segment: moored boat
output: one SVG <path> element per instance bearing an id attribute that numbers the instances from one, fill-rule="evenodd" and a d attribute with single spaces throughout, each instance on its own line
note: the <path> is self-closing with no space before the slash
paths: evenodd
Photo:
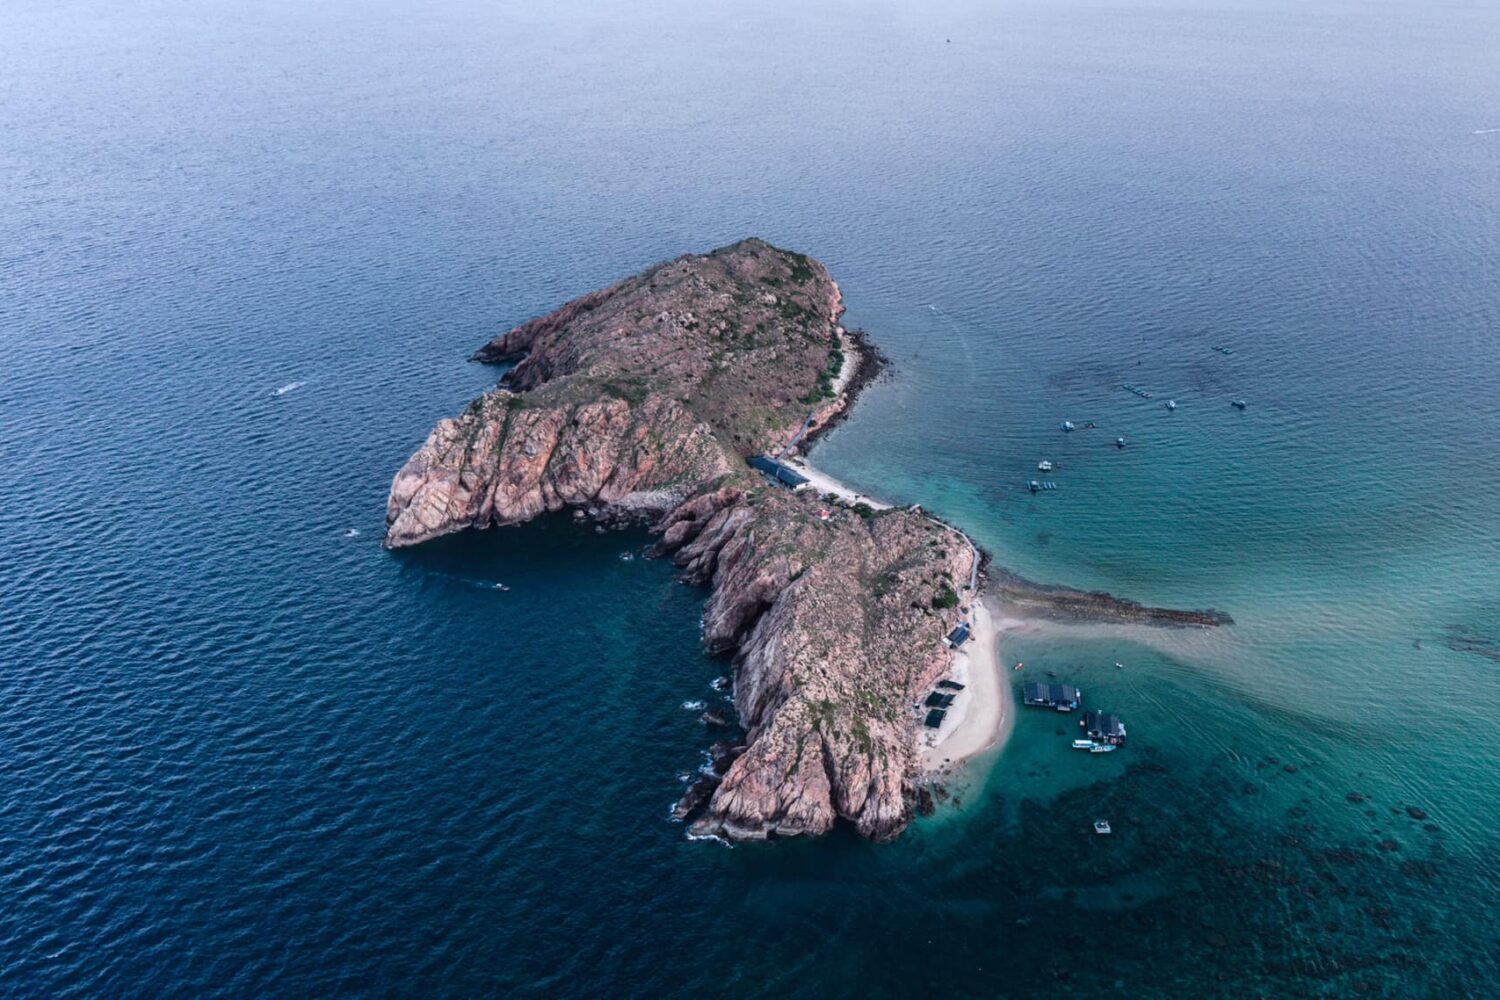
<path id="1" fill-rule="evenodd" d="M 1072 741 L 1072 748 L 1082 750 L 1091 750 L 1094 744 L 1092 740 L 1084 739 L 1076 739 Z"/>

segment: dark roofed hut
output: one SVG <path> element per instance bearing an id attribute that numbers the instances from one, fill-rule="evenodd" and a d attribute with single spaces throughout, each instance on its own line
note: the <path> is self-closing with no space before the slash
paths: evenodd
<path id="1" fill-rule="evenodd" d="M 955 649 L 963 645 L 970 637 L 970 626 L 966 623 L 961 623 L 948 634 L 944 641 L 950 647 Z"/>
<path id="2" fill-rule="evenodd" d="M 795 491 L 799 488 L 809 483 L 808 477 L 802 475 L 783 463 L 764 455 L 757 455 L 747 459 L 747 463 L 752 467 L 765 474 L 774 481 Z"/>
<path id="3" fill-rule="evenodd" d="M 1114 745 L 1123 745 L 1126 741 L 1126 729 L 1118 716 L 1097 710 L 1088 710 L 1080 721 L 1080 725 L 1084 728 L 1089 738 Z"/>
<path id="4" fill-rule="evenodd" d="M 939 729 L 947 712 L 943 709 L 933 708 L 927 714 L 924 724 L 927 728 L 935 729 Z"/>
<path id="5" fill-rule="evenodd" d="M 1023 702 L 1026 706 L 1051 708 L 1063 712 L 1071 712 L 1081 706 L 1081 691 L 1070 685 L 1041 682 L 1029 682 L 1023 685 Z"/>

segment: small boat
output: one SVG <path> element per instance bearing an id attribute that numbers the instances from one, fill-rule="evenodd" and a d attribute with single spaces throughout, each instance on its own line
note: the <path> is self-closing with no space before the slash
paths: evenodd
<path id="1" fill-rule="evenodd" d="M 1231 401 L 1231 405 L 1237 409 L 1244 410 L 1247 405 L 1246 401 L 1242 399 L 1236 399 Z"/>
<path id="2" fill-rule="evenodd" d="M 1024 663 L 1018 661 L 1015 665 L 1013 669 L 1017 671 L 1023 669 Z"/>
<path id="3" fill-rule="evenodd" d="M 493 585 L 493 589 L 498 590 L 503 592 L 507 592 L 511 589 L 509 586 L 498 582 Z"/>
<path id="4" fill-rule="evenodd" d="M 1122 437 L 1118 437 L 1115 442 L 1116 447 L 1119 449 L 1124 449 L 1126 445 L 1126 440 Z"/>
<path id="5" fill-rule="evenodd" d="M 1053 470 L 1053 463 L 1048 460 L 1043 460 L 1039 462 L 1037 467 L 1039 471 L 1047 472 Z"/>
<path id="6" fill-rule="evenodd" d="M 1115 751 L 1117 747 L 1111 744 L 1095 743 L 1090 749 L 1090 753 L 1107 753 Z"/>
<path id="7" fill-rule="evenodd" d="M 1233 354 L 1232 350 L 1228 348 L 1220 346 L 1213 346 L 1213 350 L 1226 356 L 1229 356 Z"/>
<path id="8" fill-rule="evenodd" d="M 1116 661 L 1113 665 L 1118 669 L 1123 669 L 1124 667 L 1123 663 Z"/>
<path id="9" fill-rule="evenodd" d="M 1093 741 L 1088 739 L 1076 739 L 1072 741 L 1072 748 L 1082 750 L 1091 750 L 1094 745 Z"/>
<path id="10" fill-rule="evenodd" d="M 1035 493 L 1039 491 L 1042 487 L 1038 481 L 1032 480 L 1027 485 L 1030 492 Z"/>
<path id="11" fill-rule="evenodd" d="M 1104 819 L 1094 821 L 1093 826 L 1095 833 L 1103 835 L 1110 834 L 1112 831 L 1109 822 Z"/>
<path id="12" fill-rule="evenodd" d="M 1056 671 L 1046 671 L 1046 676 L 1053 678 L 1057 677 Z"/>
<path id="13" fill-rule="evenodd" d="M 1177 407 L 1175 400 L 1168 400 L 1165 405 L 1167 410 L 1171 411 L 1175 410 Z"/>
<path id="14" fill-rule="evenodd" d="M 1071 432 L 1075 429 L 1075 425 L 1070 421 L 1065 420 L 1060 423 L 1060 429 L 1066 432 Z"/>

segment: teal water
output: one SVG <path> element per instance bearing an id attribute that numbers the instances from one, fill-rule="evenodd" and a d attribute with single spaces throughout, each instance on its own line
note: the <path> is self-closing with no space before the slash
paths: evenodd
<path id="1" fill-rule="evenodd" d="M 714 5 L 254 4 L 15 2 L 0 12 L 0 559 L 0 994 L 19 996 L 706 995 L 1471 995 L 1495 980 L 1500 801 L 1490 732 L 1500 704 L 1500 376 L 1500 133 L 1500 17 L 1492 5 L 1339 2 Z M 1025 712 L 1000 759 L 894 846 L 830 839 L 734 849 L 687 841 L 666 812 L 709 740 L 687 709 L 725 668 L 698 650 L 700 593 L 675 583 L 638 533 L 587 534 L 562 518 L 391 554 L 378 545 L 389 477 L 432 425 L 494 379 L 462 359 L 493 332 L 661 259 L 754 233 L 824 260 L 893 369 L 815 452 L 827 470 L 879 496 L 926 503 L 1027 576 L 1233 614 L 1234 627 L 1205 633 L 1028 625 L 1005 636 L 1003 657 L 1072 679 L 1130 725 L 1128 749 L 1096 759 L 1065 750 L 1059 717 Z M 1021 489 L 1042 457 L 1062 463 L 1058 491 L 1034 498 Z M 1061 419 L 1100 426 L 1064 437 Z"/>

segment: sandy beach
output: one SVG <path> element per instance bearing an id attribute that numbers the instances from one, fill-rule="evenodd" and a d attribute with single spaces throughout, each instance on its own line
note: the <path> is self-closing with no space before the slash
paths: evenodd
<path id="1" fill-rule="evenodd" d="M 1002 746 L 1011 732 L 1016 712 L 1014 695 L 999 658 L 998 642 L 1000 635 L 994 611 L 980 599 L 972 605 L 972 638 L 956 656 L 950 676 L 966 686 L 958 695 L 938 731 L 923 730 L 921 748 L 924 770 L 931 772 L 949 768 L 979 754 Z"/>

